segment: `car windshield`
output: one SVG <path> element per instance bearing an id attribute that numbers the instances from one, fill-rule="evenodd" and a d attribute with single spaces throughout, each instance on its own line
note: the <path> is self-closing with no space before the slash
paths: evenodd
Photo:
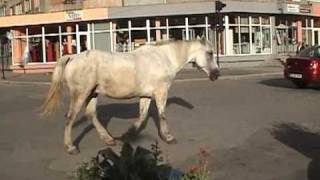
<path id="1" fill-rule="evenodd" d="M 312 47 L 305 49 L 300 52 L 297 56 L 300 57 L 316 57 L 320 58 L 320 47 Z"/>

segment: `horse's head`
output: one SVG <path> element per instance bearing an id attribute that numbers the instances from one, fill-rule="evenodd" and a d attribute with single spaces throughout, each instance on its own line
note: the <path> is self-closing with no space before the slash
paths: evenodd
<path id="1" fill-rule="evenodd" d="M 216 60 L 213 56 L 213 49 L 212 44 L 208 42 L 205 38 L 201 38 L 201 39 L 194 42 L 191 48 L 189 59 L 189 63 L 190 61 L 194 66 L 203 71 L 207 74 L 212 81 L 217 80 L 220 75 L 219 67 Z"/>

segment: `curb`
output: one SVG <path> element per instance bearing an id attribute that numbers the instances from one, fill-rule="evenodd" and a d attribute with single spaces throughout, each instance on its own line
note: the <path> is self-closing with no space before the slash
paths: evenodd
<path id="1" fill-rule="evenodd" d="M 4 80 L 0 80 L 0 84 L 15 85 L 49 85 L 52 83 L 48 82 L 36 82 L 20 81 L 16 81 Z"/>
<path id="2" fill-rule="evenodd" d="M 274 76 L 283 75 L 283 72 L 275 72 L 271 73 L 263 73 L 255 74 L 239 75 L 230 75 L 219 77 L 218 81 L 219 80 L 237 80 L 248 79 L 257 77 Z M 204 78 L 196 78 L 180 79 L 176 79 L 175 82 L 183 82 L 200 81 L 206 81 L 209 79 L 206 77 Z"/>
<path id="3" fill-rule="evenodd" d="M 281 75 L 284 73 L 282 72 L 274 72 L 272 73 L 260 73 L 256 74 L 238 75 L 229 75 L 220 77 L 219 80 L 235 80 L 248 79 L 258 77 L 273 76 L 277 75 Z M 1 80 L 0 79 L 0 84 L 15 85 L 49 85 L 52 83 L 48 82 L 37 82 L 19 81 Z M 206 81 L 209 79 L 206 77 L 204 78 L 193 78 L 179 79 L 175 79 L 174 82 L 183 82 L 202 81 Z"/>

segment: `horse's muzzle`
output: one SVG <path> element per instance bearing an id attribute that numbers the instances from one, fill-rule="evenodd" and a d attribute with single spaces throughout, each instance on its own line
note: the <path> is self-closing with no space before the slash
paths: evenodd
<path id="1" fill-rule="evenodd" d="M 217 69 L 213 69 L 215 70 L 210 71 L 210 73 L 209 77 L 211 81 L 213 81 L 217 80 L 220 75 L 220 71 Z"/>

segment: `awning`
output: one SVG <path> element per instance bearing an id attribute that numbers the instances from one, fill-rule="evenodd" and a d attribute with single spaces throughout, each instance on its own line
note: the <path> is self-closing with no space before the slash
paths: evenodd
<path id="1" fill-rule="evenodd" d="M 119 7 L 110 8 L 109 11 L 108 17 L 112 19 L 121 18 L 147 17 L 161 16 L 182 15 L 197 14 L 201 14 L 214 13 L 215 11 L 215 6 L 214 2 L 199 2 L 195 3 L 186 3 L 168 4 L 146 5 L 135 6 Z"/>

